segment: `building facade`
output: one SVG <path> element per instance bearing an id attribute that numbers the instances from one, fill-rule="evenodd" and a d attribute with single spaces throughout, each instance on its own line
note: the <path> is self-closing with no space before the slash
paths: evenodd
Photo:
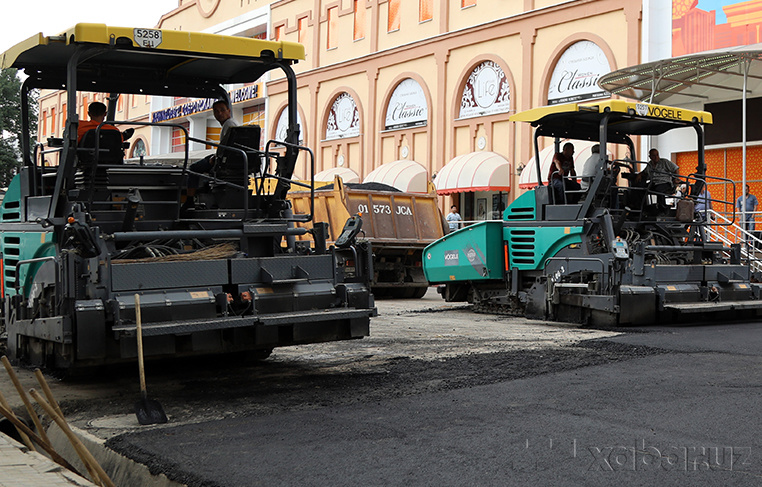
<path id="1" fill-rule="evenodd" d="M 65 91 L 49 90 L 41 90 L 39 101 L 38 141 L 45 143 L 49 137 L 62 137 L 68 113 L 67 106 L 67 97 Z M 152 97 L 145 95 L 121 95 L 117 101 L 115 119 L 131 122 L 147 122 L 150 118 Z M 137 125 L 123 125 L 122 130 L 133 127 L 136 133 L 129 139 L 130 146 L 126 151 L 126 157 L 138 157 L 147 155 L 149 151 L 151 136 L 150 128 Z M 77 95 L 77 113 L 80 120 L 88 120 L 87 108 L 91 102 L 101 102 L 108 105 L 108 94 L 84 92 Z M 58 152 L 52 151 L 43 155 L 45 165 L 58 165 Z"/>
<path id="2" fill-rule="evenodd" d="M 521 181 L 522 171 L 532 157 L 531 127 L 507 122 L 510 114 L 541 105 L 607 97 L 596 85 L 598 77 L 620 67 L 641 62 L 642 46 L 643 3 L 626 0 L 410 0 L 179 0 L 177 9 L 164 15 L 156 26 L 165 29 L 190 30 L 305 43 L 307 59 L 295 66 L 299 81 L 299 121 L 304 144 L 316 152 L 316 171 L 346 167 L 363 178 L 384 164 L 402 160 L 418 163 L 436 184 L 445 208 L 454 202 L 466 220 L 492 217 L 532 182 Z M 228 87 L 234 99 L 233 114 L 239 122 L 260 124 L 267 138 L 278 138 L 286 101 L 285 82 L 271 78 L 260 85 Z M 186 126 L 193 137 L 215 140 L 220 128 L 202 101 L 154 97 L 125 108 L 124 117 L 129 120 L 171 121 Z M 143 127 L 133 141 L 128 156 L 144 150 L 150 156 L 178 151 L 184 141 L 180 132 Z M 54 121 L 40 127 L 52 135 L 61 130 L 63 107 L 53 94 L 45 94 L 40 113 Z M 294 177 L 309 178 L 306 160 L 299 163 Z M 192 144 L 191 151 L 204 149 L 203 144 Z"/>
<path id="3" fill-rule="evenodd" d="M 303 141 L 316 152 L 316 172 L 338 167 L 351 169 L 363 179 L 381 165 L 407 159 L 422 165 L 443 196 L 442 206 L 457 205 L 466 219 L 487 219 L 518 195 L 522 169 L 532 157 L 531 130 L 507 121 L 510 113 L 548 104 L 607 97 L 596 85 L 598 77 L 618 67 L 640 62 L 642 3 L 623 0 L 580 0 L 576 1 L 434 0 L 282 0 L 273 2 L 209 0 L 183 0 L 178 9 L 164 16 L 157 27 L 243 35 L 253 32 L 246 18 L 259 11 L 258 19 L 269 17 L 266 36 L 273 40 L 297 41 L 306 45 L 306 61 L 294 66 L 299 78 L 299 115 Z M 268 138 L 277 138 L 286 99 L 285 83 L 273 78 L 263 87 L 263 128 Z M 169 146 L 165 135 L 161 141 L 152 141 L 150 148 L 165 151 Z M 296 177 L 309 178 L 306 162 L 296 168 Z M 233 110 L 239 121 L 243 114 Z"/>

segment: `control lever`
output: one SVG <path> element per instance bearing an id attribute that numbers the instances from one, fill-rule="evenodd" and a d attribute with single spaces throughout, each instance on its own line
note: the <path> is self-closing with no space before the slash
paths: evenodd
<path id="1" fill-rule="evenodd" d="M 341 235 L 338 237 L 335 243 L 336 247 L 345 248 L 353 244 L 362 227 L 362 218 L 357 214 L 348 219 L 343 227 Z"/>

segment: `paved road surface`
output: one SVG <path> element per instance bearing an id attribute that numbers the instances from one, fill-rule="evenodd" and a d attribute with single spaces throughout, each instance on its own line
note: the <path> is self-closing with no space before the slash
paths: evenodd
<path id="1" fill-rule="evenodd" d="M 292 377 L 299 399 L 310 403 L 272 409 L 262 408 L 220 419 L 205 419 L 115 435 L 108 441 L 112 447 L 190 485 L 217 486 L 290 485 L 552 485 L 557 486 L 762 485 L 762 421 L 760 415 L 762 380 L 762 325 L 757 323 L 677 328 L 651 328 L 622 334 L 605 332 L 591 341 L 571 341 L 568 345 L 455 354 L 432 360 L 397 359 L 365 364 L 361 371 L 345 363 L 345 371 L 324 376 L 312 375 L 304 382 Z M 271 402 L 287 392 L 289 381 L 280 380 L 260 386 Z M 466 312 L 457 310 L 428 314 L 429 323 L 442 321 L 445 314 Z M 462 314 L 458 319 L 479 321 L 480 315 Z M 548 329 L 570 333 L 568 326 Z"/>

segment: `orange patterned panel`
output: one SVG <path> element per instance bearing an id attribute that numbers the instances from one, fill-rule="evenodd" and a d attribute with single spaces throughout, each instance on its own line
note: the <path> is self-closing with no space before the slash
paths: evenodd
<path id="1" fill-rule="evenodd" d="M 672 5 L 672 15 L 673 19 L 679 18 L 685 15 L 689 10 L 693 8 L 698 4 L 698 0 L 673 0 Z"/>
<path id="2" fill-rule="evenodd" d="M 735 197 L 742 195 L 743 165 L 743 159 L 742 147 L 733 147 L 735 148 L 707 150 L 705 156 L 707 167 L 707 175 L 730 179 L 735 183 Z M 746 179 L 752 194 L 762 197 L 762 146 L 747 147 Z M 696 164 L 696 152 L 677 153 L 676 160 L 682 174 L 689 174 L 695 172 Z M 715 188 L 712 195 L 717 198 L 721 197 L 729 200 L 733 198 L 733 190 L 729 187 L 719 191 L 719 185 L 713 184 Z"/>

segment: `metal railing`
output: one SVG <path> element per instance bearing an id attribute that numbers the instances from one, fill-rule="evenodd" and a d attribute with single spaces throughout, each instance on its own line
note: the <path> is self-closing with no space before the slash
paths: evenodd
<path id="1" fill-rule="evenodd" d="M 733 244 L 741 244 L 741 256 L 749 265 L 753 272 L 762 272 L 762 239 L 758 238 L 754 233 L 746 230 L 745 226 L 741 225 L 734 221 L 733 215 L 729 218 L 725 213 L 708 210 L 708 217 L 721 225 L 707 225 L 705 228 L 706 236 L 708 240 L 719 242 L 726 246 Z"/>

